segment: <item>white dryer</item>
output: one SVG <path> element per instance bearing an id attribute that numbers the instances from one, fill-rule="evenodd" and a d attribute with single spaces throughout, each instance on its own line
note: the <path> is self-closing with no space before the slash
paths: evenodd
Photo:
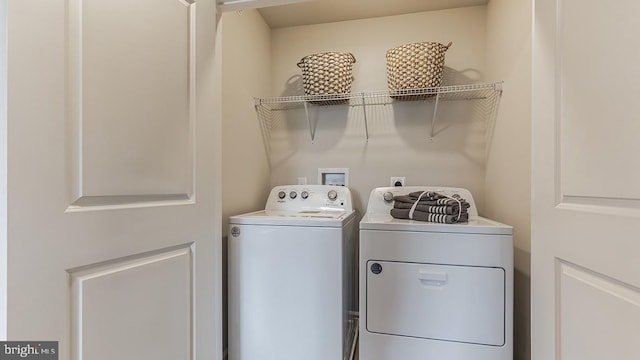
<path id="1" fill-rule="evenodd" d="M 466 188 L 424 187 L 377 188 L 371 192 L 366 213 L 360 223 L 360 331 L 359 358 L 365 360 L 412 360 L 435 359 L 458 360 L 511 360 L 513 356 L 513 250 L 512 227 L 479 216 L 471 193 Z M 393 195 L 404 195 L 416 191 L 434 191 L 448 196 L 459 195 L 470 203 L 468 223 L 442 224 L 392 218 Z"/>
<path id="2" fill-rule="evenodd" d="M 350 191 L 345 187 L 321 185 L 291 185 L 274 187 L 271 191 L 264 210 L 231 217 L 230 224 L 228 253 L 229 329 L 229 360 L 342 360 L 350 357 L 353 350 L 353 340 L 357 332 L 357 222 Z"/>

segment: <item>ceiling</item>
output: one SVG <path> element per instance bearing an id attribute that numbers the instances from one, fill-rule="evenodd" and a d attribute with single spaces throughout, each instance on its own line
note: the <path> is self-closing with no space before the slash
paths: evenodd
<path id="1" fill-rule="evenodd" d="M 258 10 L 271 28 L 279 28 L 303 25 L 317 24 L 360 19 L 404 14 L 428 11 L 456 8 L 469 6 L 486 5 L 490 0 L 315 0 L 307 2 L 262 8 Z"/>

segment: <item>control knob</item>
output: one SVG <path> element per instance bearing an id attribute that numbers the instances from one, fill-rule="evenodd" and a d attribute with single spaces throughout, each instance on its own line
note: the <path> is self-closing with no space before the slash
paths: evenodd
<path id="1" fill-rule="evenodd" d="M 393 193 L 388 191 L 383 194 L 383 199 L 387 202 L 389 202 L 393 200 Z"/>
<path id="2" fill-rule="evenodd" d="M 280 199 L 284 199 L 286 197 L 286 193 L 284 191 L 280 191 L 278 194 L 278 198 Z"/>
<path id="3" fill-rule="evenodd" d="M 302 191 L 301 194 L 302 199 L 307 199 L 309 197 L 309 193 L 306 191 Z"/>
<path id="4" fill-rule="evenodd" d="M 331 190 L 328 192 L 328 196 L 329 200 L 333 201 L 337 199 L 338 195 L 336 191 L 335 190 Z"/>
<path id="5" fill-rule="evenodd" d="M 289 195 L 291 199 L 295 199 L 297 197 L 297 193 L 295 191 L 291 191 Z"/>

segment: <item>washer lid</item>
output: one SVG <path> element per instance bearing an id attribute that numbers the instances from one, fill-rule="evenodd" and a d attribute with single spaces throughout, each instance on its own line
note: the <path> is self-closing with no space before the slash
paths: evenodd
<path id="1" fill-rule="evenodd" d="M 229 217 L 230 224 L 270 225 L 287 226 L 312 226 L 317 227 L 321 226 L 330 227 L 339 227 L 356 214 L 354 210 L 347 211 L 335 210 L 306 210 L 294 211 L 272 210 L 261 210 L 255 212 Z"/>
<path id="2" fill-rule="evenodd" d="M 467 223 L 447 224 L 433 223 L 414 220 L 398 219 L 393 218 L 390 214 L 376 213 L 366 213 L 360 223 L 360 230 L 408 231 L 423 232 L 456 233 L 483 234 L 502 234 L 513 235 L 513 227 L 498 222 L 481 217 L 477 217 L 470 219 Z"/>

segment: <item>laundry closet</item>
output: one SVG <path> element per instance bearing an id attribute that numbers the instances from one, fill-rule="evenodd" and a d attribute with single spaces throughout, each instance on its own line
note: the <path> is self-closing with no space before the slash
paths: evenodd
<path id="1" fill-rule="evenodd" d="M 480 214 L 514 226 L 516 273 L 514 358 L 525 358 L 529 354 L 528 283 L 530 165 L 530 123 L 529 96 L 531 3 L 491 0 L 486 4 L 344 21 L 279 27 L 278 23 L 269 24 L 266 19 L 279 8 L 223 12 L 218 34 L 222 54 L 223 184 L 223 222 L 231 215 L 261 209 L 270 189 L 277 185 L 301 183 L 318 184 L 318 168 L 348 169 L 348 185 L 352 192 L 355 208 L 360 216 L 365 212 L 369 193 L 374 187 L 389 186 L 391 177 L 404 177 L 407 185 L 455 186 L 470 189 Z M 453 43 L 446 53 L 443 86 L 485 84 L 488 91 L 471 100 L 455 99 L 436 103 L 433 98 L 411 101 L 384 100 L 368 104 L 309 105 L 286 109 L 262 107 L 265 100 L 303 95 L 301 71 L 296 64 L 306 55 L 329 51 L 349 52 L 354 55 L 352 93 L 365 94 L 387 90 L 386 51 L 398 45 L 425 41 Z"/>

